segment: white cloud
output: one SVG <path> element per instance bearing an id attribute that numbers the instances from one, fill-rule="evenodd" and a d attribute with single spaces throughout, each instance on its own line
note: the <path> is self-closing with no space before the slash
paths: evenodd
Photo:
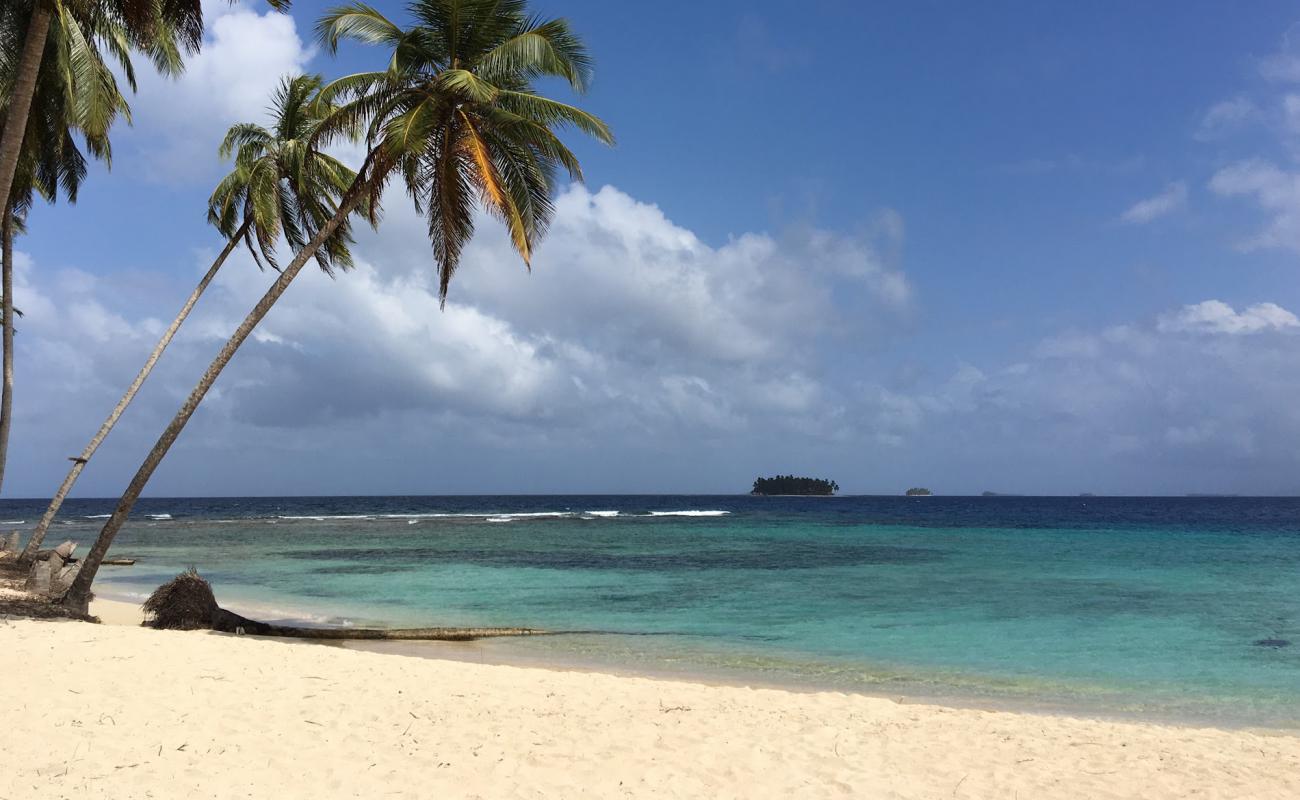
<path id="1" fill-rule="evenodd" d="M 315 51 L 301 39 L 293 17 L 246 2 L 232 4 L 219 0 L 204 0 L 206 31 L 202 51 L 187 58 L 185 73 L 178 79 L 167 79 L 149 70 L 141 70 L 140 91 L 132 103 L 135 114 L 135 130 L 129 135 L 138 152 L 141 167 L 152 180 L 179 182 L 210 176 L 219 166 L 215 151 L 227 128 L 236 122 L 264 120 L 270 95 L 283 76 L 302 74 Z"/>
<path id="2" fill-rule="evenodd" d="M 1161 193 L 1138 202 L 1125 211 L 1121 217 L 1124 222 L 1132 224 L 1144 224 L 1167 215 L 1184 207 L 1188 196 L 1188 190 L 1185 182 L 1179 181 L 1169 184 Z"/>
<path id="3" fill-rule="evenodd" d="M 1240 244 L 1245 249 L 1279 247 L 1300 251 L 1300 174 L 1283 170 L 1271 163 L 1260 160 L 1247 160 L 1222 168 L 1210 179 L 1210 188 L 1220 195 L 1253 197 L 1260 207 L 1271 215 L 1271 220 L 1265 229 Z"/>
<path id="4" fill-rule="evenodd" d="M 1240 196 L 1253 198 L 1270 220 L 1262 230 L 1238 243 L 1240 249 L 1283 248 L 1300 252 L 1300 172 L 1285 164 L 1281 166 L 1263 158 L 1255 157 L 1240 160 L 1218 170 L 1210 179 L 1209 188 L 1221 196 Z M 1266 122 L 1278 145 L 1293 160 L 1300 159 L 1300 93 L 1287 86 L 1280 88 L 1262 107 L 1242 96 L 1218 104 L 1207 112 L 1196 138 L 1206 141 L 1217 138 L 1232 129 L 1257 120 Z M 1279 50 L 1259 61 L 1260 72 L 1267 79 L 1284 84 L 1300 83 L 1300 39 L 1295 25 L 1286 31 Z"/>
<path id="5" fill-rule="evenodd" d="M 526 276 L 496 223 L 486 222 L 467 254 L 446 311 L 439 312 L 420 222 L 403 206 L 391 208 L 383 235 L 361 237 L 357 270 L 332 280 L 311 269 L 302 275 L 229 367 L 159 475 L 154 492 L 402 492 L 720 489 L 719 480 L 749 480 L 756 464 L 827 469 L 860 485 L 871 476 L 916 476 L 936 485 L 1007 491 L 1283 491 L 1300 453 L 1299 338 L 1300 319 L 1274 302 L 1236 309 L 1214 299 L 1177 309 L 1150 321 L 1058 333 L 1003 366 L 958 362 L 935 380 L 918 373 L 892 385 L 862 358 L 861 339 L 831 342 L 867 319 L 898 320 L 900 305 L 877 285 L 895 271 L 880 266 L 869 242 L 806 231 L 783 239 L 753 233 L 713 249 L 651 207 L 610 188 L 592 193 L 578 187 L 560 196 L 561 215 Z M 23 258 L 17 290 L 23 310 L 12 491 L 38 492 L 57 481 L 67 452 L 76 452 L 151 346 L 159 322 L 127 309 L 167 316 L 205 264 L 143 299 L 111 279 L 75 272 L 39 273 Z M 232 259 L 87 477 L 86 492 L 111 495 L 130 472 L 225 336 L 271 280 L 241 257 Z M 839 302 L 842 292 L 870 303 Z"/>
<path id="6" fill-rule="evenodd" d="M 718 440 L 840 442 L 847 427 L 842 379 L 824 359 L 836 340 L 859 346 L 900 323 L 910 308 L 910 286 L 893 262 L 901 245 L 902 219 L 888 213 L 857 239 L 806 228 L 780 236 L 751 232 L 713 248 L 651 206 L 608 186 L 594 193 L 576 185 L 557 197 L 558 214 L 527 275 L 499 223 L 482 217 L 478 234 L 466 251 L 445 311 L 439 311 L 424 225 L 395 190 L 381 234 L 359 234 L 357 269 L 332 279 L 310 268 L 299 277 L 222 376 L 169 462 L 180 488 L 197 458 L 205 472 L 233 482 L 221 491 L 248 491 L 250 453 L 272 465 L 294 457 L 296 477 L 315 476 L 318 491 L 354 489 L 337 483 L 341 474 L 398 480 L 392 460 L 424 462 L 452 447 L 489 454 L 501 464 L 517 458 L 546 459 L 561 448 L 590 447 L 627 454 L 649 448 L 693 455 L 692 468 L 704 469 Z M 91 431 L 151 346 L 159 322 L 140 318 L 136 308 L 167 316 L 211 255 L 163 291 L 131 296 L 108 279 L 75 272 L 20 286 L 20 301 L 36 311 L 26 327 L 19 356 L 23 366 L 21 473 L 37 487 L 63 465 L 42 456 L 77 451 L 81 431 Z M 130 474 L 129 454 L 150 442 L 217 348 L 271 281 L 242 254 L 231 259 L 176 341 L 114 440 L 131 442 L 112 476 Z M 508 482 L 479 485 L 522 487 L 517 471 Z"/>
<path id="7" fill-rule="evenodd" d="M 1291 493 L 1300 487 L 1295 478 L 1300 462 L 1300 412 L 1293 399 L 1300 390 L 1300 373 L 1293 368 L 1300 355 L 1300 337 L 1264 333 L 1295 331 L 1300 320 L 1275 303 L 1260 303 L 1239 311 L 1213 299 L 1159 316 L 1153 325 L 1136 323 L 1048 337 L 1037 345 L 1037 359 L 990 370 L 960 364 L 948 379 L 930 387 L 905 390 L 868 386 L 863 393 L 861 416 L 877 442 L 891 446 L 890 465 L 900 470 L 923 463 L 928 482 L 960 481 L 965 490 L 1149 492 L 1235 491 Z"/>
<path id="8" fill-rule="evenodd" d="M 1210 107 L 1202 117 L 1195 138 L 1201 141 L 1211 141 L 1222 137 L 1260 118 L 1263 114 L 1253 100 L 1243 96 L 1239 96 L 1223 101 Z"/>
<path id="9" fill-rule="evenodd" d="M 1250 334 L 1300 327 L 1300 320 L 1291 312 L 1273 303 L 1268 302 L 1256 304 L 1237 312 L 1229 305 L 1219 300 L 1208 300 L 1197 304 L 1184 306 L 1179 311 L 1161 316 L 1157 325 L 1159 332 L 1193 332 L 1217 334 Z"/>

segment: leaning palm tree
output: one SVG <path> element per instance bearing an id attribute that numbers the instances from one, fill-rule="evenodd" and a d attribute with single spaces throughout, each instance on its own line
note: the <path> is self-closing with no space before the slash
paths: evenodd
<path id="1" fill-rule="evenodd" d="M 62 504 L 87 463 L 120 418 L 209 284 L 238 245 L 243 241 L 259 264 L 264 260 L 275 268 L 274 247 L 282 235 L 292 250 L 301 250 L 312 236 L 332 218 L 339 200 L 357 176 L 339 161 L 310 145 L 333 108 L 316 98 L 322 82 L 318 75 L 283 78 L 268 109 L 272 122 L 269 128 L 249 122 L 231 127 L 218 152 L 222 158 L 234 157 L 234 169 L 220 182 L 209 200 L 208 219 L 228 240 L 153 349 L 139 373 L 70 468 L 19 558 L 21 565 L 33 560 Z M 328 273 L 352 266 L 350 224 L 345 218 L 315 254 L 319 266 Z"/>
<path id="2" fill-rule="evenodd" d="M 331 51 L 345 36 L 392 49 L 388 70 L 345 77 L 325 88 L 322 96 L 341 105 L 321 131 L 320 145 L 341 133 L 365 130 L 368 151 L 357 176 L 330 219 L 295 256 L 225 344 L 147 456 L 96 539 L 63 601 L 72 608 L 85 608 L 98 567 L 152 475 L 226 365 L 302 269 L 352 211 L 368 201 L 373 212 L 386 181 L 398 173 L 419 208 L 425 213 L 443 302 L 463 246 L 473 232 L 473 210 L 477 203 L 505 221 L 515 247 L 527 263 L 551 216 L 556 171 L 566 168 L 573 179 L 582 178 L 578 160 L 560 141 L 555 129 L 571 125 L 609 144 L 614 139 L 603 121 L 577 108 L 539 95 L 531 84 L 538 78 L 559 77 L 579 92 L 586 88 L 592 67 L 586 49 L 564 20 L 542 20 L 529 16 L 523 0 L 417 0 L 407 7 L 416 24 L 404 30 L 371 8 L 357 3 L 327 12 L 317 29 Z"/>
<path id="3" fill-rule="evenodd" d="M 60 27 L 69 35 L 80 38 L 93 52 L 105 51 L 126 70 L 130 70 L 130 48 L 146 53 L 165 74 L 176 75 L 183 67 L 180 59 L 171 57 L 179 48 L 196 53 L 203 40 L 202 0 L 4 0 L 4 23 L 19 33 L 7 47 L 15 66 L 14 79 L 8 93 L 11 101 L 4 117 L 4 130 L 0 134 L 0 198 L 8 196 L 17 171 L 22 142 L 42 66 L 49 53 L 48 41 Z M 100 38 L 98 33 L 105 25 L 118 32 L 112 37 Z M 267 0 L 271 6 L 280 9 L 288 8 L 289 0 Z M 80 71 L 92 66 L 82 60 L 71 75 L 80 78 Z"/>

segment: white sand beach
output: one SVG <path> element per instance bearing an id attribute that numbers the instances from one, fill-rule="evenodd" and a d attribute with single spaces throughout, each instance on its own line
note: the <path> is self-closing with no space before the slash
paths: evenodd
<path id="1" fill-rule="evenodd" d="M 8 677 L 0 714 L 6 720 L 0 798 L 298 798 L 559 797 L 1184 798 L 1300 798 L 1300 736 L 940 707 L 841 693 L 802 693 L 419 658 L 203 632 L 159 632 L 132 626 L 139 614 L 132 605 L 98 602 L 93 610 L 109 624 L 15 620 L 0 621 L 0 672 Z"/>

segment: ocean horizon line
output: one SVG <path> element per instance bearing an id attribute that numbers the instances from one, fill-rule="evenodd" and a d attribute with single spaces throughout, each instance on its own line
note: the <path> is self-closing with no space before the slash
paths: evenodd
<path id="1" fill-rule="evenodd" d="M 438 498 L 488 498 L 497 497 L 522 498 L 661 497 L 711 497 L 792 499 L 883 498 L 924 499 L 945 498 L 976 499 L 1124 499 L 1132 500 L 1149 499 L 1242 499 L 1275 500 L 1300 498 L 1300 492 L 1291 494 L 1254 494 L 1209 492 L 1113 494 L 1101 493 L 1045 494 L 1011 492 L 983 493 L 954 493 L 936 492 L 926 496 L 907 496 L 904 491 L 882 492 L 837 493 L 833 495 L 800 495 L 796 494 L 764 495 L 747 492 L 567 492 L 492 492 L 444 493 L 277 494 L 142 495 L 139 500 L 198 500 L 279 499 Z M 0 497 L 0 502 L 48 502 L 48 496 Z M 118 496 L 68 496 L 67 501 L 117 501 Z"/>

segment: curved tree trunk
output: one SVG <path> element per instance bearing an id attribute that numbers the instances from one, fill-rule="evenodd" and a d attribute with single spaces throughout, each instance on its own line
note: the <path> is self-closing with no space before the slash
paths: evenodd
<path id="1" fill-rule="evenodd" d="M 0 225 L 0 236 L 3 240 L 2 249 L 2 278 L 0 282 L 0 290 L 3 294 L 2 303 L 3 310 L 0 316 L 0 325 L 3 329 L 1 346 L 3 350 L 3 377 L 0 389 L 0 486 L 3 482 L 12 415 L 13 361 L 13 315 L 13 225 L 12 208 L 5 206 L 4 218 Z"/>
<path id="2" fill-rule="evenodd" d="M 0 139 L 0 197 L 7 200 L 10 196 L 34 95 L 51 19 L 49 10 L 44 3 L 39 1 L 34 3 L 31 19 L 27 29 L 8 109 Z"/>
<path id="3" fill-rule="evenodd" d="M 446 627 L 393 629 L 379 628 L 322 628 L 274 625 L 250 619 L 218 607 L 212 615 L 211 629 L 225 632 L 264 636 L 326 640 L 380 640 L 469 641 L 481 638 L 496 637 L 544 635 L 546 631 L 529 628 L 489 627 L 474 627 L 468 628 Z"/>
<path id="4" fill-rule="evenodd" d="M 242 344 L 266 315 L 308 261 L 359 204 L 365 194 L 363 176 L 371 164 L 368 156 L 352 186 L 343 198 L 334 215 L 284 269 L 216 356 L 174 418 L 164 431 L 129 484 L 81 565 L 80 571 L 62 601 L 65 606 L 84 611 L 88 606 L 91 586 L 98 569 L 113 541 L 152 475 L 194 413 L 206 394 Z"/>
<path id="5" fill-rule="evenodd" d="M 78 457 L 71 458 L 73 465 L 55 494 L 19 558 L 20 566 L 29 565 L 34 558 L 62 504 L 87 463 L 123 414 L 186 319 L 199 299 L 244 235 L 250 223 L 246 221 L 230 240 L 190 295 L 171 324 L 157 343 L 143 366 L 120 400 Z M 0 450 L 0 479 L 3 474 L 3 454 Z M 6 431 L 0 430 L 0 444 Z M 5 429 L 7 423 L 0 423 L 0 429 Z"/>

